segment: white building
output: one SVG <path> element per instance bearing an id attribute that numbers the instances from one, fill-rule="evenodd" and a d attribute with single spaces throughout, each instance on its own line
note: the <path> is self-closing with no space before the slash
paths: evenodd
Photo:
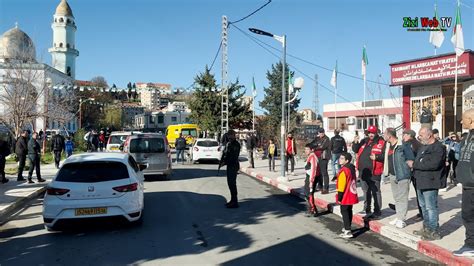
<path id="1" fill-rule="evenodd" d="M 303 121 L 306 122 L 310 122 L 316 120 L 316 116 L 315 112 L 312 109 L 306 108 L 299 111 L 297 112 L 303 116 Z"/>
<path id="2" fill-rule="evenodd" d="M 403 122 L 402 111 L 402 102 L 400 98 L 395 98 L 393 99 L 389 99 L 366 101 L 365 113 L 363 102 L 354 102 L 338 103 L 335 109 L 335 104 L 327 104 L 323 106 L 323 126 L 327 133 L 332 136 L 335 128 L 341 129 L 347 138 L 349 135 L 353 136 L 354 132 L 357 131 L 361 134 L 367 129 L 369 125 L 375 125 L 382 131 L 390 127 L 394 128 L 401 127 Z M 337 116 L 335 120 L 335 115 Z M 337 124 L 335 123 L 337 119 Z"/>
<path id="3" fill-rule="evenodd" d="M 171 84 L 155 83 L 149 83 L 137 82 L 136 85 L 137 92 L 140 94 L 141 105 L 151 110 L 159 108 L 164 105 L 167 105 L 169 101 L 169 96 L 171 93 Z"/>
<path id="4" fill-rule="evenodd" d="M 66 88 L 74 86 L 75 62 L 75 57 L 79 55 L 75 47 L 75 42 L 74 35 L 76 27 L 72 11 L 66 0 L 62 0 L 56 9 L 53 19 L 52 27 L 53 29 L 53 48 L 49 49 L 52 56 L 53 67 L 36 61 L 36 51 L 34 43 L 28 35 L 20 29 L 18 25 L 2 34 L 0 38 L 0 84 L 3 93 L 21 80 L 35 88 L 38 95 L 36 105 L 31 109 L 38 113 L 45 113 L 47 107 L 50 113 L 55 106 L 51 106 L 51 102 L 49 97 L 63 93 Z M 71 113 L 71 120 L 66 122 L 60 122 L 50 118 L 45 128 L 45 117 L 39 117 L 29 122 L 22 127 L 37 131 L 44 129 L 64 129 L 64 125 L 70 131 L 77 131 L 77 118 Z M 0 115 L 6 115 L 9 110 L 4 104 L 0 102 Z"/>

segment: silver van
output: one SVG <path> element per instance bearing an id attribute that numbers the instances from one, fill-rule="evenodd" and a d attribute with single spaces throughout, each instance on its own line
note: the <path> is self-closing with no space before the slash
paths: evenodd
<path id="1" fill-rule="evenodd" d="M 127 138 L 123 145 L 123 152 L 129 153 L 134 158 L 138 164 L 144 164 L 148 166 L 143 172 L 146 175 L 169 175 L 172 171 L 172 167 L 171 152 L 166 137 L 159 133 L 141 133 L 139 134 L 133 134 L 128 137 Z"/>

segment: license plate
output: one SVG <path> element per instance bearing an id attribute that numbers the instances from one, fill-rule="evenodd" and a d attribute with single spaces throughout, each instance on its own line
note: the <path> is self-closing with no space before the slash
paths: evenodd
<path id="1" fill-rule="evenodd" d="M 85 208 L 75 209 L 75 216 L 93 215 L 96 215 L 107 214 L 107 208 L 105 207 L 98 207 L 96 208 Z"/>
<path id="2" fill-rule="evenodd" d="M 111 147 L 111 149 L 112 151 L 117 150 L 119 150 L 119 148 L 117 147 Z"/>

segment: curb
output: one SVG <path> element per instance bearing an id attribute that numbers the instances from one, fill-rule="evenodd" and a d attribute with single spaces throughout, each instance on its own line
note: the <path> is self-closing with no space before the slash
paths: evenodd
<path id="1" fill-rule="evenodd" d="M 0 225 L 2 225 L 6 223 L 10 217 L 11 214 L 17 211 L 23 207 L 27 203 L 33 199 L 44 193 L 46 189 L 46 186 L 43 186 L 32 193 L 25 197 L 18 198 L 16 201 L 11 204 L 6 208 L 0 211 Z"/>
<path id="2" fill-rule="evenodd" d="M 417 237 L 398 230 L 392 227 L 383 224 L 376 220 L 366 221 L 360 214 L 353 214 L 353 223 L 367 228 L 376 233 L 388 238 L 405 246 L 415 250 L 442 263 L 449 265 L 464 266 L 470 266 L 474 264 L 474 260 L 466 258 L 453 256 L 452 252 L 435 244 L 428 241 L 424 241 Z M 266 183 L 297 197 L 304 199 L 306 199 L 300 189 L 296 189 L 284 184 L 280 183 L 276 180 L 266 177 L 247 168 L 239 168 L 242 173 Z M 319 208 L 327 210 L 341 217 L 340 211 L 340 207 L 334 203 L 330 203 L 318 198 L 315 198 L 315 203 Z"/>

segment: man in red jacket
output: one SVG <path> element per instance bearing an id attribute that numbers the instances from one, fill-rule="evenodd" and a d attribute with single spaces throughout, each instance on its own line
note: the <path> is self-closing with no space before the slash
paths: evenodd
<path id="1" fill-rule="evenodd" d="M 376 126 L 372 125 L 368 129 L 368 137 L 367 141 L 357 144 L 352 145 L 357 145 L 354 150 L 357 150 L 357 159 L 356 163 L 359 173 L 359 177 L 362 181 L 361 184 L 364 194 L 365 199 L 364 202 L 364 210 L 366 214 L 366 218 L 377 218 L 381 216 L 381 211 L 382 201 L 380 188 L 381 178 L 384 166 L 383 159 L 383 150 L 385 142 L 384 142 L 383 138 L 378 135 L 378 130 Z M 372 198 L 374 201 L 374 213 L 371 212 Z"/>

